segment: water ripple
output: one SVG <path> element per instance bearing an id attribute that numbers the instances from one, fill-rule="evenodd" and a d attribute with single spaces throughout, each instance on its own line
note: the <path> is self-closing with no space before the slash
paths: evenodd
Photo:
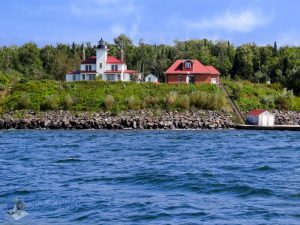
<path id="1" fill-rule="evenodd" d="M 7 205 L 11 206 L 16 198 L 22 198 L 27 205 L 28 216 L 19 221 L 24 224 L 132 224 L 265 224 L 299 224 L 300 191 L 299 186 L 300 168 L 299 164 L 300 154 L 300 136 L 298 132 L 217 131 L 56 131 L 0 131 L 0 210 L 0 224 L 10 224 L 14 222 L 6 213 Z"/>

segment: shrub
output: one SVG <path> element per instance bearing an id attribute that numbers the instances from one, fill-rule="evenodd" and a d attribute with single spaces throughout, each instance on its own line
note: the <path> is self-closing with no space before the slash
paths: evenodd
<path id="1" fill-rule="evenodd" d="M 212 93 L 214 94 L 209 94 L 206 102 L 206 109 L 215 110 L 219 110 L 223 108 L 226 104 L 226 100 L 224 96 L 224 95 L 217 93 Z"/>
<path id="2" fill-rule="evenodd" d="M 288 100 L 285 96 L 281 95 L 279 96 L 277 96 L 275 100 L 276 108 L 280 109 L 281 110 L 288 110 L 289 108 L 289 104 Z"/>
<path id="3" fill-rule="evenodd" d="M 4 85 L 9 83 L 9 79 L 7 78 L 8 77 L 0 73 L 0 84 L 3 84 Z"/>
<path id="4" fill-rule="evenodd" d="M 275 106 L 275 100 L 273 96 L 266 96 L 261 99 L 261 104 L 265 107 L 263 108 L 268 108 L 273 109 Z"/>
<path id="5" fill-rule="evenodd" d="M 139 98 L 134 96 L 130 96 L 127 100 L 126 102 L 127 102 L 128 109 L 140 109 L 140 100 Z"/>
<path id="6" fill-rule="evenodd" d="M 242 89 L 240 85 L 236 85 L 232 87 L 232 94 L 231 94 L 233 99 L 236 100 L 240 99 L 242 93 Z"/>
<path id="7" fill-rule="evenodd" d="M 64 109 L 70 109 L 72 106 L 74 102 L 71 96 L 69 94 L 65 96 L 63 100 L 63 105 Z"/>
<path id="8" fill-rule="evenodd" d="M 6 85 L 2 83 L 0 83 L 0 91 L 3 90 L 7 89 L 6 88 Z"/>
<path id="9" fill-rule="evenodd" d="M 168 93 L 165 98 L 165 102 L 168 107 L 174 107 L 176 105 L 178 94 L 177 96 L 177 92 L 173 91 L 172 91 Z"/>
<path id="10" fill-rule="evenodd" d="M 146 102 L 146 107 L 152 108 L 158 105 L 159 105 L 160 101 L 158 97 L 154 96 L 147 96 L 144 100 L 145 104 Z"/>
<path id="11" fill-rule="evenodd" d="M 31 99 L 29 94 L 25 94 L 21 96 L 18 102 L 18 108 L 21 109 L 29 109 L 31 104 Z"/>
<path id="12" fill-rule="evenodd" d="M 208 99 L 208 97 L 206 93 L 202 92 L 193 92 L 190 97 L 190 105 L 195 107 L 196 108 L 201 109 L 205 109 L 207 105 Z"/>
<path id="13" fill-rule="evenodd" d="M 283 93 L 276 97 L 275 102 L 275 104 L 278 109 L 285 110 L 293 109 L 294 103 L 294 96 L 292 91 L 286 91 L 286 88 Z"/>
<path id="14" fill-rule="evenodd" d="M 187 110 L 190 108 L 190 98 L 186 95 L 182 95 L 184 96 L 180 96 L 178 100 L 178 103 L 177 103 L 180 108 Z"/>
<path id="15" fill-rule="evenodd" d="M 104 103 L 105 109 L 109 110 L 112 109 L 113 106 L 115 101 L 113 96 L 109 95 L 107 95 L 104 101 Z"/>
<path id="16" fill-rule="evenodd" d="M 56 109 L 58 108 L 58 104 L 59 100 L 58 100 L 57 96 L 53 95 L 49 96 L 47 96 L 44 101 L 41 105 L 41 110 L 51 110 Z"/>

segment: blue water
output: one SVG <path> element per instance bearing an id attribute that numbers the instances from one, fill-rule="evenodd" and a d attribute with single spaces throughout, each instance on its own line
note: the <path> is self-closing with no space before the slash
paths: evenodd
<path id="1" fill-rule="evenodd" d="M 0 224 L 148 224 L 296 224 L 300 224 L 300 132 L 264 132 L 227 130 L 229 131 L 0 131 Z M 7 209 L 12 208 L 17 197 L 26 204 L 29 215 L 15 222 L 7 213 Z"/>

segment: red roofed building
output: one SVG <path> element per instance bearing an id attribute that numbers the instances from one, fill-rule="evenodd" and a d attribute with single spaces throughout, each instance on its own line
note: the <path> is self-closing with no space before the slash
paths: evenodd
<path id="1" fill-rule="evenodd" d="M 98 79 L 106 81 L 129 81 L 134 80 L 133 76 L 137 75 L 136 71 L 127 69 L 127 65 L 122 61 L 112 56 L 109 56 L 107 47 L 101 38 L 97 47 L 96 52 L 96 56 L 93 56 L 87 59 L 84 59 L 81 63 L 80 70 L 71 71 L 66 74 L 66 81 L 72 81 L 93 80 Z"/>
<path id="2" fill-rule="evenodd" d="M 257 109 L 249 112 L 247 116 L 247 123 L 249 124 L 263 126 L 274 126 L 275 117 L 274 116 L 272 113 L 266 110 L 261 109 Z"/>
<path id="3" fill-rule="evenodd" d="M 186 83 L 184 84 L 193 83 L 220 84 L 220 72 L 212 66 L 205 66 L 202 64 L 197 60 L 178 60 L 165 72 L 167 83 L 170 84 L 177 84 Z"/>

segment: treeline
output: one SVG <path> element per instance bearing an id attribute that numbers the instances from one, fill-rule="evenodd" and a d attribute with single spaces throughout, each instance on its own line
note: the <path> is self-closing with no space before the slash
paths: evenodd
<path id="1" fill-rule="evenodd" d="M 294 47 L 286 46 L 278 48 L 276 42 L 272 45 L 262 46 L 258 46 L 254 44 L 245 44 L 237 47 L 228 41 L 218 41 L 214 42 L 206 39 L 201 40 L 179 41 L 175 41 L 175 46 L 165 45 L 152 45 L 146 44 L 141 41 L 138 45 L 134 45 L 132 41 L 124 35 L 120 35 L 114 39 L 114 44 L 108 43 L 110 54 L 117 57 L 121 56 L 121 47 L 124 49 L 126 62 L 129 68 L 137 70 L 145 74 L 152 73 L 158 76 L 161 81 L 164 82 L 164 71 L 177 59 L 198 59 L 204 64 L 209 64 L 215 66 L 221 73 L 226 78 L 249 80 L 253 82 L 263 82 L 270 81 L 282 84 L 282 86 L 294 91 L 296 94 L 300 94 L 300 47 Z M 88 42 L 84 44 L 58 44 L 55 46 L 49 45 L 39 48 L 35 43 L 28 43 L 21 46 L 0 47 L 0 70 L 5 72 L 10 71 L 16 71 L 24 76 L 25 79 L 48 79 L 63 80 L 66 72 L 73 69 L 78 69 L 81 61 L 83 49 L 85 49 L 87 57 L 95 55 L 95 46 Z"/>

